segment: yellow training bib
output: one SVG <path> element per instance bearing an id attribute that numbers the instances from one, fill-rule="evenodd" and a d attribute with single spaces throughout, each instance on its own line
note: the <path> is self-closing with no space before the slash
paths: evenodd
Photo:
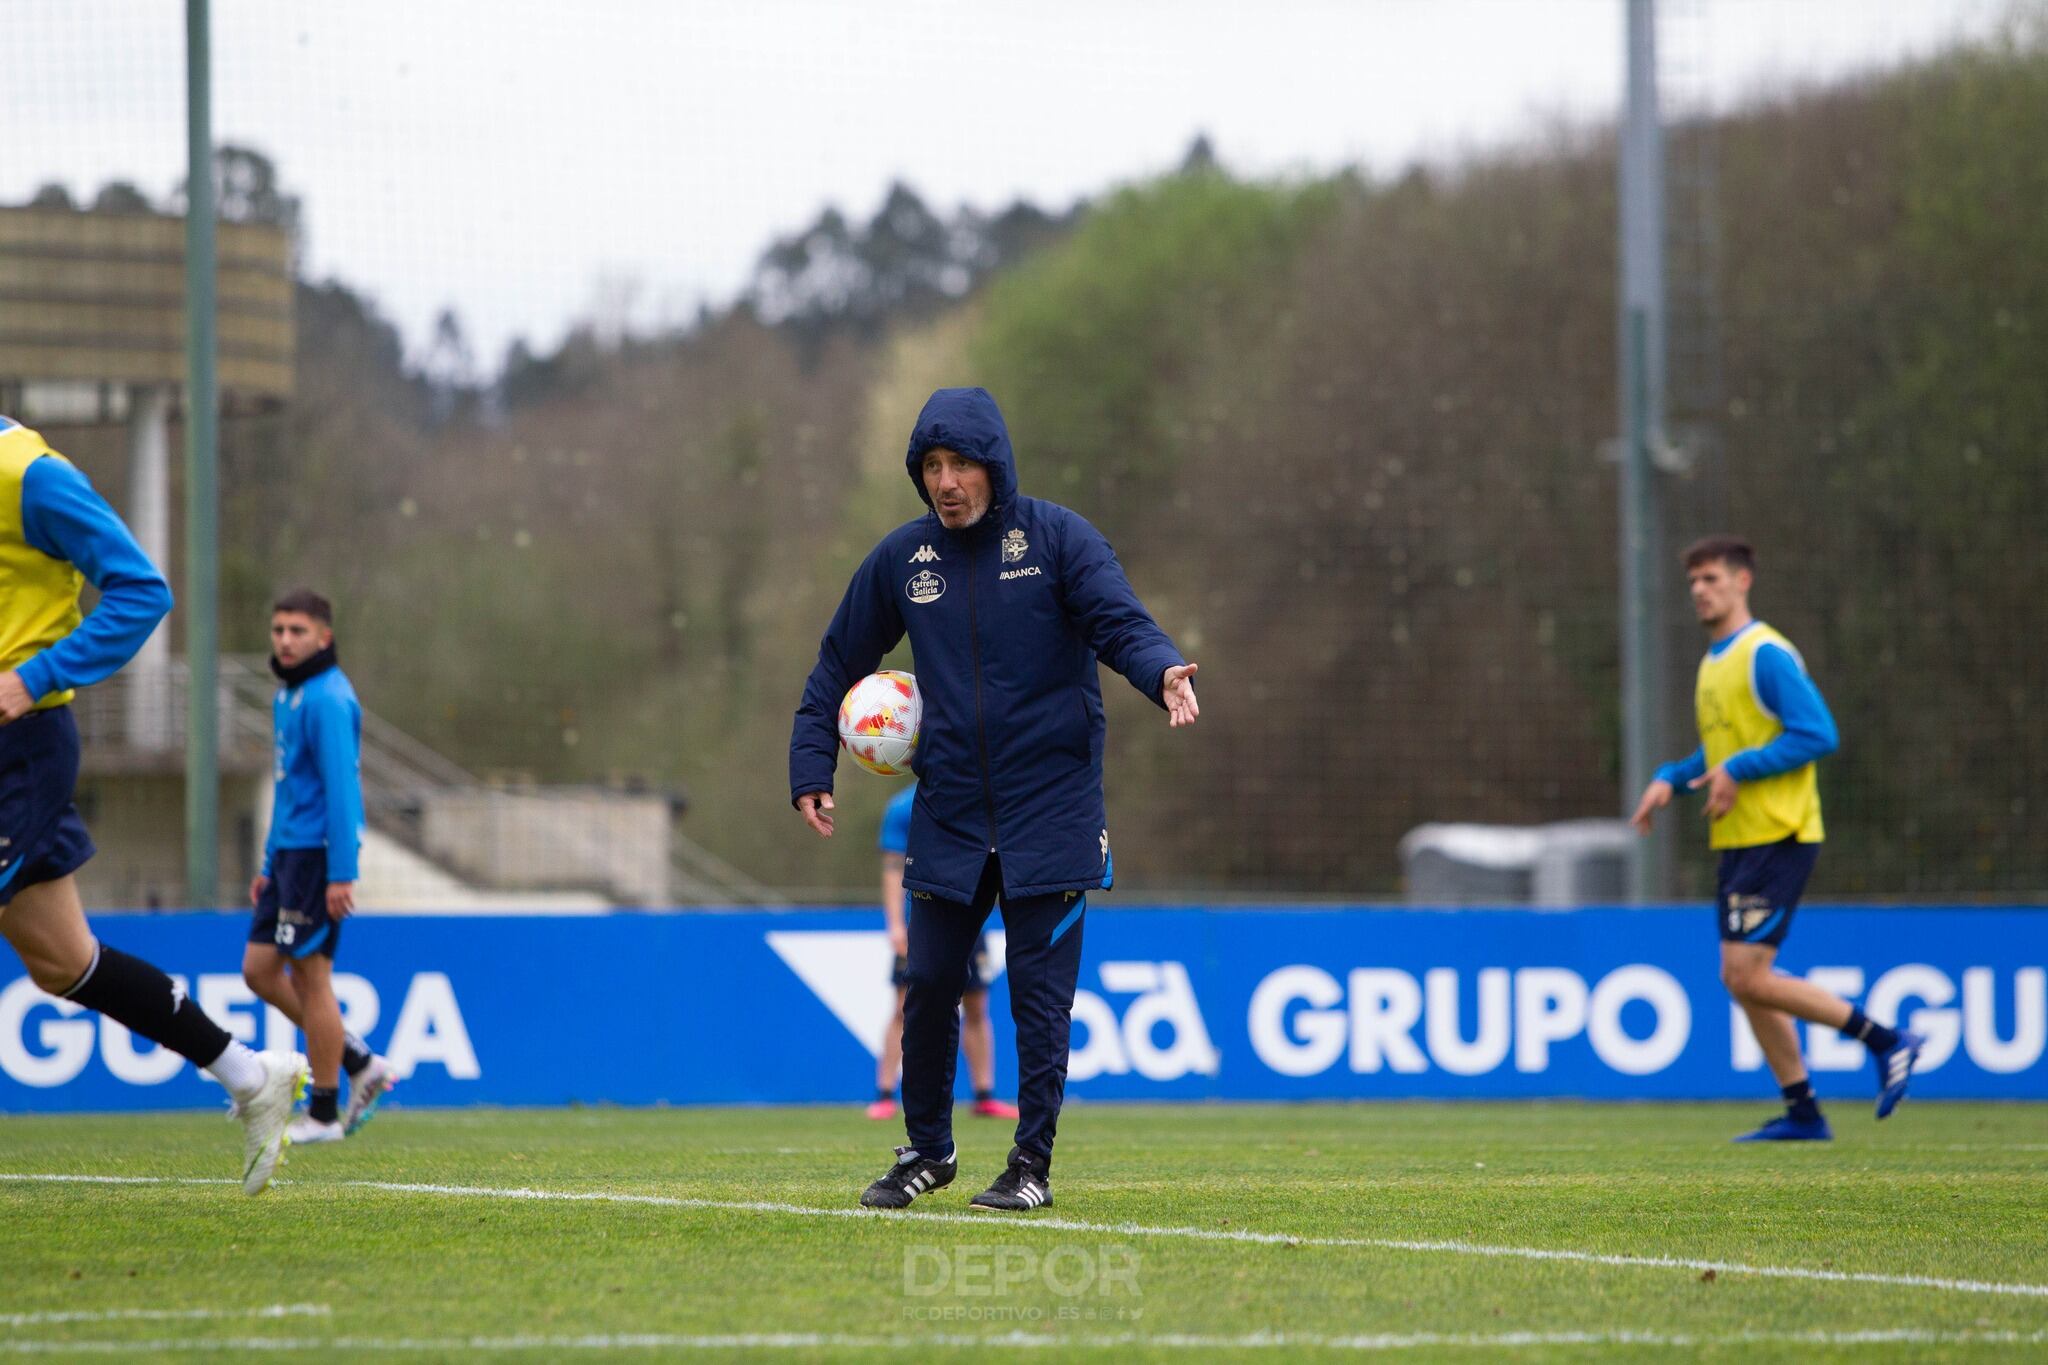
<path id="1" fill-rule="evenodd" d="M 71 564 L 42 553 L 26 540 L 22 502 L 24 479 L 29 466 L 39 458 L 59 458 L 33 429 L 11 424 L 0 430 L 0 674 L 14 669 L 68 636 L 82 621 L 79 598 L 84 585 L 83 575 Z M 37 700 L 37 710 L 67 704 L 75 695 L 70 689 L 57 689 Z"/>
<path id="2" fill-rule="evenodd" d="M 1804 668 L 1803 660 L 1785 637 L 1761 621 L 1745 627 L 1719 655 L 1710 652 L 1701 662 L 1696 683 L 1697 722 L 1707 768 L 1711 771 L 1736 753 L 1766 745 L 1783 733 L 1783 724 L 1761 704 L 1755 689 L 1755 653 L 1766 642 L 1782 647 Z M 1820 843 L 1824 835 L 1815 763 L 1757 781 L 1738 783 L 1734 808 L 1711 824 L 1710 845 L 1716 849 L 1749 847 L 1779 842 L 1795 835 L 1799 843 Z"/>

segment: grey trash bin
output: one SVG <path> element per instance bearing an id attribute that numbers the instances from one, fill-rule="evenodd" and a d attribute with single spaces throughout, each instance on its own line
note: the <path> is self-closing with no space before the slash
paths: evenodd
<path id="1" fill-rule="evenodd" d="M 1628 861 L 1633 852 L 1635 836 L 1624 820 L 1589 819 L 1530 826 L 1435 823 L 1419 826 L 1404 836 L 1399 846 L 1406 896 L 1415 903 L 1435 905 L 1529 905 L 1549 907 L 1620 903 L 1626 895 Z"/>

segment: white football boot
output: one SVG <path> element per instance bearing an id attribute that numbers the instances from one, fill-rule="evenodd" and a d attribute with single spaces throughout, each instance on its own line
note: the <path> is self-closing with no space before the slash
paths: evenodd
<path id="1" fill-rule="evenodd" d="M 343 1125 L 340 1121 L 324 1122 L 315 1119 L 309 1114 L 303 1114 L 293 1119 L 286 1133 L 288 1146 L 342 1141 L 346 1135 Z"/>
<path id="2" fill-rule="evenodd" d="M 253 1091 L 236 1097 L 232 1114 L 245 1128 L 243 1190 L 250 1196 L 262 1193 L 284 1160 L 284 1150 L 291 1140 L 287 1130 L 296 1103 L 303 1097 L 310 1077 L 305 1056 L 290 1051 L 265 1051 L 255 1054 L 266 1072 L 263 1083 Z"/>
<path id="3" fill-rule="evenodd" d="M 395 1070 L 383 1056 L 374 1056 L 361 1072 L 349 1079 L 349 1099 L 340 1121 L 346 1134 L 352 1135 L 372 1118 L 381 1100 L 398 1083 Z"/>

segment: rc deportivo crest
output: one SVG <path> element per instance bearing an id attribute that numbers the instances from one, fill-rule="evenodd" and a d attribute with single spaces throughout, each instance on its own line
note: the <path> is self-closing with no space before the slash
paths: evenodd
<path id="1" fill-rule="evenodd" d="M 1021 529 L 1012 529 L 1003 539 L 1001 547 L 1001 554 L 1003 563 L 1013 563 L 1021 560 L 1028 551 L 1028 543 Z"/>
<path id="2" fill-rule="evenodd" d="M 923 563 L 940 561 L 940 555 L 928 544 L 924 544 L 909 558 L 908 563 Z"/>
<path id="3" fill-rule="evenodd" d="M 928 570 L 922 570 L 905 584 L 906 595 L 915 603 L 927 604 L 938 599 L 946 591 L 946 582 L 941 576 Z"/>

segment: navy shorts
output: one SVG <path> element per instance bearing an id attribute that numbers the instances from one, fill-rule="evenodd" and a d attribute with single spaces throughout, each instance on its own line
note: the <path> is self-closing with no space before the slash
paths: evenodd
<path id="1" fill-rule="evenodd" d="M 0 906 L 23 889 L 72 874 L 95 854 L 95 846 L 73 803 L 80 758 L 80 743 L 76 723 L 68 705 L 36 711 L 0 728 Z"/>
<path id="2" fill-rule="evenodd" d="M 990 969 L 990 954 L 986 935 L 982 935 L 976 942 L 967 981 L 963 994 L 985 993 L 989 989 Z M 908 956 L 896 956 L 891 977 L 892 985 L 899 989 L 907 988 L 909 981 Z"/>
<path id="3" fill-rule="evenodd" d="M 270 879 L 259 897 L 248 942 L 271 945 L 289 958 L 300 959 L 317 952 L 333 960 L 340 935 L 340 924 L 329 918 L 326 905 L 327 865 L 325 849 L 281 849 L 273 852 Z"/>
<path id="4" fill-rule="evenodd" d="M 1779 945 L 1784 940 L 1821 848 L 1818 843 L 1799 843 L 1794 836 L 1773 844 L 1723 850 L 1719 860 L 1716 904 L 1722 941 Z"/>

